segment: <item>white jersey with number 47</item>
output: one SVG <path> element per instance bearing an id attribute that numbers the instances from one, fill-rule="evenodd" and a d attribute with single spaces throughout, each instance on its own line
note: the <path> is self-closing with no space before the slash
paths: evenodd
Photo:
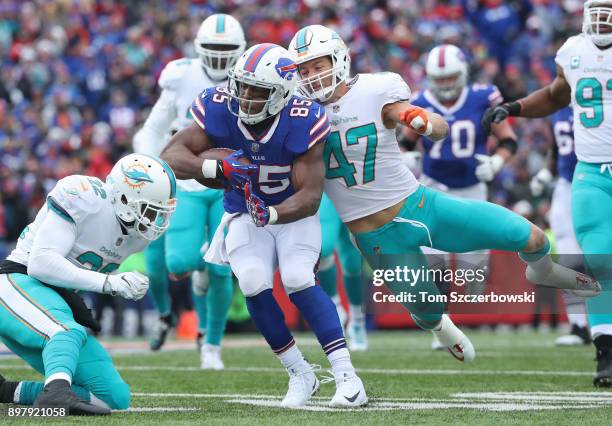
<path id="1" fill-rule="evenodd" d="M 332 127 L 325 146 L 324 159 L 326 170 L 325 191 L 333 202 L 343 222 L 348 222 L 373 214 L 396 204 L 414 192 L 419 185 L 413 174 L 401 163 L 395 128 L 387 129 L 382 122 L 382 110 L 385 105 L 410 99 L 410 88 L 397 73 L 358 74 L 349 84 L 349 91 L 336 102 L 324 106 Z"/>
<path id="2" fill-rule="evenodd" d="M 575 150 L 578 160 L 590 163 L 597 163 L 612 162 L 612 49 L 601 50 L 586 36 L 581 34 L 569 38 L 557 53 L 556 62 L 563 70 L 567 81 L 571 89 L 571 103 L 573 107 Z"/>

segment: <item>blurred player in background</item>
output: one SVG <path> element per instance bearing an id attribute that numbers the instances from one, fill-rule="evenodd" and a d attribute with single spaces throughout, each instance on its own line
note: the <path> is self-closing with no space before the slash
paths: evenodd
<path id="1" fill-rule="evenodd" d="M 238 280 L 254 322 L 289 374 L 289 389 L 280 406 L 299 407 L 304 405 L 318 389 L 319 383 L 312 365 L 305 360 L 285 323 L 284 316 L 272 293 L 274 274 L 278 266 L 282 283 L 290 299 L 309 324 L 328 358 L 336 384 L 336 392 L 329 405 L 341 407 L 357 407 L 367 404 L 365 389 L 352 364 L 338 316 L 333 302 L 315 282 L 315 272 L 321 249 L 321 229 L 317 213 L 322 195 L 324 171 L 322 160 L 323 147 L 331 126 L 321 105 L 294 95 L 297 81 L 297 67 L 286 50 L 274 44 L 267 43 L 253 46 L 245 52 L 229 75 L 229 90 L 221 87 L 208 89 L 196 98 L 191 108 L 195 123 L 174 136 L 161 156 L 168 160 L 182 178 L 205 178 L 213 184 L 220 179 L 227 189 L 224 196 L 225 215 L 206 254 L 208 262 L 229 263 Z M 235 152 L 222 160 L 202 159 L 197 155 L 213 147 L 231 148 Z M 237 160 L 244 155 L 255 164 L 243 165 Z"/>
<path id="2" fill-rule="evenodd" d="M 572 215 L 574 229 L 588 269 L 602 284 L 604 290 L 599 296 L 588 299 L 586 303 L 592 338 L 596 348 L 597 372 L 594 378 L 594 386 L 607 387 L 612 386 L 612 279 L 610 273 L 610 256 L 612 252 L 612 218 L 609 213 L 612 208 L 612 120 L 612 79 L 610 75 L 612 62 L 612 0 L 587 0 L 584 5 L 583 32 L 568 39 L 556 55 L 557 75 L 551 84 L 515 102 L 507 103 L 489 110 L 483 120 L 483 125 L 488 128 L 494 123 L 501 122 L 509 116 L 536 117 L 545 117 L 572 104 L 575 151 L 578 160 L 572 182 Z"/>
<path id="3" fill-rule="evenodd" d="M 168 284 L 168 274 L 177 279 L 192 273 L 193 298 L 199 321 L 198 343 L 201 347 L 201 368 L 206 369 L 224 369 L 221 357 L 221 342 L 225 329 L 233 291 L 231 271 L 228 266 L 208 265 L 203 261 L 203 250 L 212 237 L 223 215 L 223 191 L 207 188 L 192 180 L 179 180 L 178 208 L 171 226 L 165 237 L 160 239 L 150 246 L 145 253 L 147 270 L 151 283 L 151 293 L 160 317 L 150 343 L 151 349 L 156 350 L 162 346 L 170 329 L 176 321 L 171 311 Z M 159 83 L 162 91 L 143 127 L 134 137 L 134 151 L 158 156 L 172 134 L 190 125 L 193 121 L 190 110 L 194 96 L 206 88 L 227 83 L 227 74 L 244 51 L 246 42 L 242 28 L 237 20 L 227 14 L 215 14 L 204 20 L 199 29 L 194 43 L 198 58 L 182 58 L 168 63 L 161 73 Z"/>
<path id="4" fill-rule="evenodd" d="M 0 262 L 0 338 L 5 345 L 45 377 L 44 382 L 27 381 L 7 382 L 0 375 L 0 402 L 49 407 L 66 407 L 70 414 L 110 414 L 110 409 L 128 409 L 130 402 L 130 389 L 116 370 L 109 355 L 93 336 L 88 336 L 85 326 L 100 330 L 83 301 L 73 290 L 82 290 L 121 296 L 128 299 L 138 300 L 147 293 L 148 278 L 134 271 L 110 275 L 128 255 L 143 250 L 150 242 L 159 238 L 167 228 L 175 206 L 176 179 L 168 165 L 156 158 L 132 153 L 118 161 L 104 183 L 95 177 L 73 175 L 61 179 L 50 193 L 34 221 L 24 229 L 16 247 L 5 261 Z"/>
<path id="5" fill-rule="evenodd" d="M 368 347 L 366 328 L 365 313 L 362 305 L 363 293 L 361 282 L 361 256 L 350 240 L 350 233 L 340 218 L 331 200 L 324 193 L 319 211 L 322 230 L 322 241 L 321 258 L 319 263 L 318 274 L 319 283 L 335 304 L 341 323 L 346 326 L 346 332 L 350 351 L 366 351 Z M 337 252 L 342 270 L 343 283 L 349 302 L 348 323 L 347 320 L 347 313 L 342 305 L 337 290 L 337 270 L 334 253 Z"/>
<path id="6" fill-rule="evenodd" d="M 408 266 L 418 269 L 427 267 L 427 262 L 419 246 L 428 246 L 448 252 L 464 252 L 490 248 L 518 252 L 527 265 L 526 275 L 531 282 L 583 291 L 587 294 L 597 294 L 600 285 L 594 280 L 553 262 L 549 254 L 550 244 L 543 231 L 525 219 L 502 207 L 485 201 L 460 199 L 430 189 L 419 184 L 411 173 L 402 163 L 395 132 L 397 125 L 402 124 L 435 142 L 448 136 L 448 125 L 440 115 L 409 104 L 410 89 L 399 75 L 391 73 L 360 74 L 349 80 L 350 60 L 348 49 L 337 33 L 320 25 L 312 25 L 299 30 L 290 42 L 290 49 L 298 64 L 301 91 L 311 98 L 323 102 L 333 130 L 326 143 L 324 157 L 326 168 L 325 190 L 354 237 L 359 249 L 370 262 L 385 268 Z M 443 312 L 443 303 L 423 303 L 418 297 L 415 302 L 402 303 L 421 328 L 432 331 L 456 358 L 465 361 L 474 360 L 475 351 L 470 341 Z M 439 294 L 434 281 L 423 280 L 414 285 L 398 282 L 390 285 L 392 292 L 423 291 L 433 295 Z"/>
<path id="7" fill-rule="evenodd" d="M 571 194 L 571 184 L 577 160 L 574 150 L 573 123 L 573 112 L 569 106 L 554 113 L 551 117 L 554 139 L 549 158 L 548 165 L 537 173 L 531 180 L 530 185 L 532 194 L 537 197 L 541 196 L 552 181 L 555 174 L 558 176 L 552 196 L 549 221 L 555 240 L 556 253 L 559 253 L 559 263 L 575 269 L 581 268 L 583 264 L 581 251 L 575 235 L 572 223 Z M 585 345 L 591 343 L 590 334 L 586 312 L 585 300 L 565 290 L 563 297 L 567 315 L 571 328 L 570 334 L 561 336 L 555 341 L 558 346 L 568 346 Z"/>
<path id="8" fill-rule="evenodd" d="M 494 85 L 469 84 L 469 66 L 462 51 L 454 45 L 446 44 L 433 48 L 429 53 L 426 64 L 426 70 L 428 88 L 412 99 L 411 104 L 439 114 L 448 122 L 450 130 L 446 138 L 434 141 L 413 131 L 408 127 L 403 128 L 404 137 L 402 143 L 406 149 L 411 149 L 420 138 L 423 146 L 423 157 L 421 182 L 426 186 L 443 191 L 458 197 L 486 201 L 487 197 L 487 182 L 492 181 L 503 166 L 517 150 L 516 135 L 508 123 L 501 123 L 494 126 L 492 131 L 497 141 L 497 146 L 492 156 L 488 154 L 487 135 L 479 124 L 487 107 L 499 105 L 503 100 L 499 91 Z M 476 269 L 489 272 L 489 250 L 480 250 L 475 252 L 456 254 L 457 267 L 465 269 Z M 484 292 L 485 281 L 470 282 L 466 290 L 474 294 L 480 294 Z M 434 337 L 432 349 L 441 349 L 445 347 Z M 423 252 L 427 255 L 442 253 L 423 246 Z M 444 256 L 441 267 L 450 267 L 448 256 Z M 408 151 L 404 156 L 414 155 Z"/>

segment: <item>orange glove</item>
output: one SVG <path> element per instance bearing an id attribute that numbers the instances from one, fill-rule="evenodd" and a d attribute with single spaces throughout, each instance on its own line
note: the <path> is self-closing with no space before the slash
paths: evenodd
<path id="1" fill-rule="evenodd" d="M 423 108 L 416 106 L 411 106 L 403 112 L 401 112 L 399 116 L 402 123 L 406 125 L 412 130 L 416 132 L 421 135 L 428 136 L 432 133 L 433 129 L 431 122 L 428 120 L 426 112 Z"/>

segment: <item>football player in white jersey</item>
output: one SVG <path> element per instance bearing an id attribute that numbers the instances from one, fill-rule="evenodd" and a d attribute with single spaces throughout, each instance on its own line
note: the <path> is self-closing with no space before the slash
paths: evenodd
<path id="1" fill-rule="evenodd" d="M 94 337 L 88 335 L 84 327 L 99 328 L 83 301 L 73 290 L 82 290 L 121 296 L 128 299 L 138 300 L 147 293 L 148 278 L 136 272 L 112 274 L 129 254 L 141 251 L 152 241 L 160 237 L 166 229 L 175 207 L 175 176 L 167 164 L 157 158 L 133 153 L 118 161 L 104 182 L 94 177 L 75 175 L 61 179 L 50 193 L 34 221 L 24 229 L 14 250 L 0 265 L 0 338 L 5 345 L 45 377 L 44 383 L 31 381 L 9 382 L 0 377 L 0 402 L 50 407 L 65 407 L 70 414 L 110 414 L 110 409 L 127 409 L 130 402 L 130 390 L 115 368 L 110 357 Z"/>
<path id="2" fill-rule="evenodd" d="M 399 142 L 406 148 L 414 147 L 418 140 L 422 140 L 423 156 L 421 182 L 425 185 L 462 198 L 487 200 L 487 189 L 486 182 L 490 182 L 517 150 L 516 135 L 507 122 L 494 125 L 492 131 L 498 142 L 494 154 L 489 155 L 487 147 L 487 135 L 479 123 L 487 107 L 499 105 L 503 100 L 499 91 L 494 85 L 468 84 L 469 75 L 468 64 L 462 51 L 456 46 L 449 44 L 442 44 L 432 49 L 428 55 L 426 63 L 427 89 L 414 96 L 410 104 L 438 113 L 448 122 L 450 129 L 449 135 L 445 139 L 434 141 L 426 137 L 422 137 L 407 127 L 403 129 L 403 140 Z M 471 283 L 465 288 L 472 294 L 483 294 L 489 263 L 489 249 L 476 252 L 456 254 L 457 268 L 486 271 L 478 275 L 483 278 Z M 442 268 L 449 267 L 450 258 L 438 251 L 424 246 L 423 253 L 441 260 L 432 262 Z M 432 349 L 445 349 L 435 338 L 432 344 Z M 415 151 L 407 151 L 402 156 L 413 156 Z"/>
<path id="3" fill-rule="evenodd" d="M 552 262 L 549 253 L 550 244 L 543 231 L 523 218 L 500 206 L 485 201 L 460 199 L 422 186 L 402 163 L 395 132 L 396 125 L 402 124 L 435 141 L 447 137 L 448 125 L 439 115 L 409 104 L 410 89 L 399 75 L 392 73 L 360 74 L 349 80 L 350 60 L 348 49 L 336 32 L 319 25 L 311 25 L 298 31 L 289 46 L 299 67 L 301 91 L 309 97 L 322 102 L 333 126 L 324 151 L 326 170 L 325 190 L 354 237 L 358 247 L 374 269 L 399 267 L 426 268 L 427 262 L 419 247 L 428 246 L 450 252 L 464 252 L 489 248 L 519 252 L 528 265 L 526 274 L 530 282 L 573 289 L 588 295 L 598 294 L 599 285 L 596 281 Z M 453 356 L 463 361 L 472 361 L 476 355 L 473 345 L 443 312 L 443 303 L 426 303 L 416 296 L 403 304 L 421 328 L 433 331 Z M 425 279 L 409 285 L 404 282 L 385 283 L 393 293 L 424 292 L 434 295 L 439 294 L 434 281 Z"/>
<path id="4" fill-rule="evenodd" d="M 587 0 L 584 5 L 583 29 L 581 34 L 569 38 L 559 50 L 556 57 L 557 75 L 551 84 L 515 102 L 507 103 L 491 109 L 482 120 L 485 127 L 502 121 L 509 116 L 519 116 L 531 118 L 547 116 L 571 104 L 573 108 L 573 123 L 575 151 L 578 160 L 572 182 L 572 216 L 574 229 L 588 270 L 601 282 L 604 292 L 587 300 L 587 310 L 592 337 L 596 348 L 597 372 L 594 381 L 595 386 L 608 387 L 612 386 L 612 282 L 609 271 L 609 256 L 612 252 L 612 219 L 609 213 L 612 208 L 612 119 L 612 74 L 612 0 Z"/>
<path id="5" fill-rule="evenodd" d="M 203 369 L 223 369 L 220 345 L 224 332 L 233 292 L 232 272 L 229 267 L 204 263 L 201 249 L 210 241 L 223 215 L 222 190 L 208 189 L 193 180 L 178 180 L 178 207 L 172 225 L 164 237 L 150 246 L 145 253 L 148 274 L 151 281 L 151 293 L 160 317 L 150 343 L 152 349 L 157 350 L 164 344 L 168 331 L 176 322 L 171 313 L 168 286 L 168 272 L 173 279 L 183 277 L 192 272 L 193 298 L 199 321 L 199 332 L 198 341 Z M 246 42 L 240 23 L 230 15 L 216 14 L 205 19 L 199 29 L 194 43 L 198 58 L 182 58 L 168 63 L 161 73 L 159 80 L 161 93 L 142 129 L 134 136 L 134 148 L 136 152 L 159 155 L 171 135 L 191 124 L 193 120 L 190 107 L 195 95 L 208 87 L 227 84 L 227 73 L 244 51 Z"/>

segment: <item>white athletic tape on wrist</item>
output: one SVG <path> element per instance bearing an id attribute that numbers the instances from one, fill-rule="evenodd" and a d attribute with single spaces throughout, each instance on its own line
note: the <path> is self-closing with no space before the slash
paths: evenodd
<path id="1" fill-rule="evenodd" d="M 278 219 L 278 213 L 274 207 L 268 207 L 270 217 L 269 218 L 268 224 L 271 224 L 269 225 L 276 223 Z"/>
<path id="2" fill-rule="evenodd" d="M 205 159 L 202 165 L 202 173 L 204 178 L 210 179 L 214 179 L 218 176 L 216 176 L 217 172 L 217 160 Z"/>

